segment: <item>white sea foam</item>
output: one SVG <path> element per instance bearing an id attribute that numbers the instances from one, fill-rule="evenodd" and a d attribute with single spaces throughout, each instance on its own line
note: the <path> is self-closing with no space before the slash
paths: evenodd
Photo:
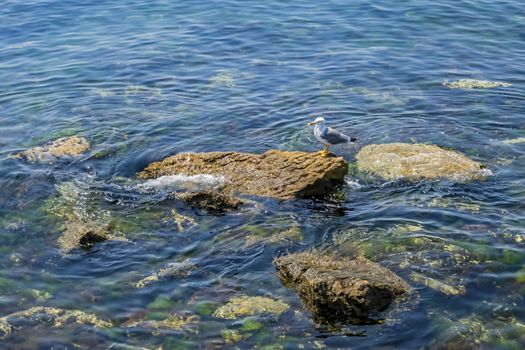
<path id="1" fill-rule="evenodd" d="M 206 189 L 217 189 L 226 185 L 227 179 L 222 176 L 215 176 L 207 174 L 201 174 L 189 176 L 188 175 L 178 174 L 179 175 L 162 176 L 158 178 L 149 180 L 136 186 L 141 190 L 146 191 L 179 190 L 194 191 Z"/>

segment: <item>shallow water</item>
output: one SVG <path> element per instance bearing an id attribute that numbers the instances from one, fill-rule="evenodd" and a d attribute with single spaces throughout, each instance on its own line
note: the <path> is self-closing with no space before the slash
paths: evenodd
<path id="1" fill-rule="evenodd" d="M 65 348 L 75 343 L 82 348 L 126 348 L 124 344 L 149 348 L 225 348 L 224 329 L 238 329 L 245 338 L 236 344 L 242 348 L 350 348 L 441 348 L 460 338 L 479 348 L 524 348 L 525 344 L 525 212 L 525 143 L 504 142 L 524 136 L 523 115 L 525 108 L 525 5 L 520 1 L 328 1 L 316 3 L 309 1 L 150 1 L 6 0 L 0 7 L 0 317 L 38 305 L 82 310 L 114 323 L 114 328 L 21 327 L 3 340 L 3 348 Z M 167 193 L 188 183 L 176 179 L 157 186 L 141 184 L 134 176 L 150 162 L 178 152 L 223 151 L 263 152 L 269 149 L 312 151 L 320 148 L 305 123 L 322 113 L 329 124 L 361 139 L 357 146 L 333 148 L 336 153 L 351 161 L 361 146 L 372 143 L 423 142 L 455 149 L 487 165 L 494 175 L 486 181 L 463 184 L 448 182 L 386 182 L 352 170 L 344 187 L 328 199 L 283 202 L 256 198 L 239 212 L 215 217 L 168 200 Z M 295 293 L 281 284 L 271 263 L 276 254 L 315 248 L 346 254 L 358 249 L 408 280 L 418 293 L 418 298 L 385 314 L 382 325 L 352 326 L 344 330 L 317 329 Z M 64 227 L 55 206 L 65 191 L 74 199 L 68 204 L 87 217 L 112 218 L 125 239 L 102 242 L 89 250 L 60 251 L 57 241 Z M 212 317 L 212 310 L 238 294 L 268 296 L 284 300 L 292 309 L 279 317 L 253 317 L 262 323 L 257 331 L 244 331 L 241 323 Z M 30 165 L 9 155 L 60 137 L 78 134 L 87 137 L 94 147 L 78 159 Z M 124 327 L 127 320 L 165 318 L 170 313 L 198 314 L 198 330 L 152 332 L 145 329 Z M 186 274 L 136 288 L 133 284 L 158 270 L 187 260 L 195 266 Z M 512 86 L 489 89 L 450 89 L 442 83 L 463 78 L 507 82 Z M 265 236 L 292 228 L 299 227 L 302 239 L 246 244 L 247 235 Z M 416 281 L 414 272 L 464 290 L 464 295 L 450 296 Z M 195 222 L 176 223 L 171 212 L 174 207 Z"/>

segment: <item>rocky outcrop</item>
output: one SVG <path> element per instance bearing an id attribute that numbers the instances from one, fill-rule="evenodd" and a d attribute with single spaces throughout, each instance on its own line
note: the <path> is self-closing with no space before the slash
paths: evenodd
<path id="1" fill-rule="evenodd" d="M 63 137 L 55 140 L 46 145 L 33 147 L 25 151 L 19 153 L 14 156 L 16 158 L 21 158 L 31 162 L 51 162 L 57 159 L 65 157 L 75 157 L 80 155 L 90 149 L 91 145 L 87 139 L 77 135 L 69 137 Z"/>
<path id="2" fill-rule="evenodd" d="M 343 158 L 331 156 L 325 158 L 321 152 L 312 153 L 271 150 L 261 154 L 230 152 L 192 153 L 179 154 L 151 164 L 137 176 L 142 179 L 149 179 L 163 176 L 181 174 L 189 175 L 206 174 L 224 176 L 229 182 L 228 186 L 238 192 L 281 199 L 300 198 L 326 194 L 336 186 L 342 183 L 348 171 L 348 164 Z"/>
<path id="3" fill-rule="evenodd" d="M 221 214 L 232 210 L 236 210 L 244 204 L 244 202 L 232 196 L 216 191 L 202 191 L 198 192 L 187 192 L 174 194 L 174 197 L 184 202 L 189 205 L 217 214 Z"/>
<path id="4" fill-rule="evenodd" d="M 373 323 L 377 313 L 388 308 L 391 303 L 400 297 L 408 295 L 410 288 L 406 282 L 389 270 L 363 257 L 357 257 L 353 259 L 343 258 L 336 258 L 329 255 L 312 252 L 304 252 L 279 257 L 274 260 L 274 264 L 284 284 L 296 291 L 312 314 L 314 321 L 321 324 L 342 323 L 350 323 L 354 324 Z"/>
<path id="5" fill-rule="evenodd" d="M 434 145 L 418 144 L 393 143 L 391 144 L 374 144 L 363 147 L 356 156 L 359 171 L 365 171 L 379 176 L 386 180 L 393 180 L 402 178 L 407 180 L 434 179 L 445 178 L 453 181 L 462 182 L 476 180 L 483 180 L 493 174 L 482 164 L 474 161 L 460 153 L 453 151 L 443 149 Z"/>

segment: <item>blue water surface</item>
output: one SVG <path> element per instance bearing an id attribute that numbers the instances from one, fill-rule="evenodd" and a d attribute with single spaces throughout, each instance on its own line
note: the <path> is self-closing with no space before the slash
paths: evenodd
<path id="1" fill-rule="evenodd" d="M 525 2 L 516 0 L 297 1 L 3 0 L 0 4 L 0 317 L 36 306 L 81 310 L 113 323 L 109 330 L 80 324 L 55 327 L 41 320 L 24 321 L 1 339 L 2 348 L 23 349 L 107 348 L 130 349 L 134 346 L 154 349 L 225 348 L 291 349 L 304 348 L 400 349 L 485 348 L 519 349 L 525 347 L 525 142 L 507 142 L 525 136 Z M 461 152 L 487 165 L 494 175 L 486 181 L 461 184 L 448 181 L 388 182 L 360 173 L 352 166 L 345 186 L 331 198 L 282 202 L 259 198 L 239 212 L 218 217 L 165 199 L 166 192 L 137 191 L 136 173 L 152 161 L 180 152 L 237 151 L 261 153 L 269 149 L 315 151 L 321 148 L 305 123 L 322 114 L 330 125 L 360 138 L 358 145 L 333 148 L 353 165 L 355 153 L 366 144 L 398 142 L 430 143 Z M 385 312 L 383 324 L 331 328 L 316 326 L 298 296 L 279 281 L 271 261 L 276 255 L 314 248 L 350 255 L 356 249 L 405 278 L 415 290 L 416 297 Z M 58 239 L 64 230 L 64 217 L 53 211 L 55 201 L 73 188 L 76 210 L 98 219 L 112 216 L 126 240 L 101 242 L 89 250 L 59 251 Z M 272 297 L 288 303 L 291 309 L 278 317 L 264 315 L 238 320 L 223 320 L 210 315 L 218 306 L 239 295 Z M 48 163 L 30 163 L 11 157 L 18 152 L 73 134 L 87 137 L 93 148 L 78 158 Z M 197 328 L 155 331 L 128 325 L 135 320 L 161 320 L 172 314 L 198 315 Z M 188 259 L 196 266 L 188 273 L 135 289 L 135 282 L 170 264 Z M 271 235 L 291 228 L 300 230 L 302 239 L 246 244 L 247 235 Z M 504 82 L 512 85 L 487 89 L 450 89 L 445 82 L 470 79 Z M 429 277 L 463 292 L 453 296 L 420 280 L 417 276 Z M 180 228 L 170 217 L 173 207 L 197 223 Z M 234 344 L 225 341 L 225 330 L 235 330 L 243 337 Z"/>

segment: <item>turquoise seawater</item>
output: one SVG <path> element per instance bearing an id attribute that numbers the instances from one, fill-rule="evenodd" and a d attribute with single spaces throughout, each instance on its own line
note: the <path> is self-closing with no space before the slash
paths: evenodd
<path id="1" fill-rule="evenodd" d="M 56 326 L 42 315 L 11 320 L 8 333 L 0 341 L 2 349 L 190 349 L 236 348 L 279 349 L 351 348 L 356 349 L 438 349 L 447 348 L 520 349 L 525 346 L 525 143 L 506 141 L 525 137 L 525 3 L 517 0 L 287 1 L 3 0 L 0 4 L 0 317 L 37 306 L 80 310 L 112 323 L 113 327 L 103 328 L 66 322 Z M 346 185 L 330 198 L 281 202 L 259 198 L 238 212 L 216 217 L 166 198 L 177 185 L 146 190 L 134 176 L 150 162 L 178 152 L 230 151 L 261 152 L 271 149 L 314 151 L 321 148 L 305 123 L 322 114 L 330 125 L 361 139 L 357 145 L 333 149 L 353 164 L 356 151 L 367 144 L 397 142 L 430 143 L 459 151 L 485 164 L 495 174 L 486 181 L 461 184 L 448 181 L 389 182 L 358 172 L 352 164 Z M 382 324 L 333 329 L 316 326 L 297 295 L 280 283 L 271 260 L 280 254 L 315 248 L 347 255 L 356 249 L 405 278 L 417 292 L 417 297 L 386 312 Z M 105 241 L 88 250 L 59 251 L 67 208 L 92 220 L 111 221 L 126 240 Z M 48 163 L 27 163 L 11 155 L 71 134 L 86 137 L 93 147 L 79 158 Z M 215 309 L 236 295 L 272 297 L 288 303 L 291 309 L 279 316 L 260 315 L 229 321 L 212 316 Z M 162 320 L 174 314 L 189 316 L 198 323 L 181 329 L 156 330 L 144 324 L 129 328 L 137 320 Z M 477 79 L 510 83 L 503 88 L 451 89 L 442 83 L 462 79 Z M 136 288 L 136 282 L 162 268 L 186 261 L 182 273 Z M 247 237 L 269 236 L 292 228 L 301 235 L 290 240 L 246 242 Z M 195 221 L 176 224 L 173 209 Z M 239 332 L 236 340 L 227 330 Z"/>

